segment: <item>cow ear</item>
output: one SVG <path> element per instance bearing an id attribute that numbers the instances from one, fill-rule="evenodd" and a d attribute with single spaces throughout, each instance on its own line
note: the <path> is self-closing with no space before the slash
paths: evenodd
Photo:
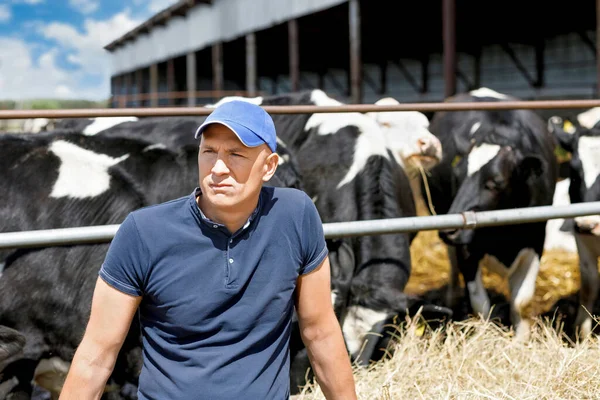
<path id="1" fill-rule="evenodd" d="M 554 116 L 549 119 L 548 124 L 548 129 L 554 136 L 558 142 L 559 145 L 565 150 L 569 152 L 573 152 L 573 146 L 575 138 L 574 133 L 569 133 L 564 131 L 564 124 L 570 121 L 563 122 L 562 118 Z"/>
<path id="2" fill-rule="evenodd" d="M 539 177 L 544 173 L 545 165 L 546 164 L 543 159 L 536 155 L 527 155 L 522 160 L 519 167 L 520 171 L 523 175 L 530 176 L 534 176 Z"/>

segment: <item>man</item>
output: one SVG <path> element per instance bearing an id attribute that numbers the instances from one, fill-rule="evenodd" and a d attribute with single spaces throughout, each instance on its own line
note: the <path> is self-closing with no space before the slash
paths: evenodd
<path id="1" fill-rule="evenodd" d="M 276 133 L 272 118 L 260 107 L 243 101 L 232 101 L 217 107 L 195 133 L 200 139 L 198 159 L 199 187 L 189 196 L 135 211 L 125 219 L 112 242 L 100 271 L 91 306 L 91 312 L 85 334 L 76 352 L 60 398 L 64 400 L 100 398 L 138 306 L 143 338 L 143 365 L 138 388 L 139 399 L 289 399 L 289 343 L 293 310 L 295 303 L 302 336 L 318 381 L 327 399 L 356 399 L 354 383 L 349 359 L 331 302 L 329 261 L 320 218 L 310 198 L 296 189 L 263 187 L 276 171 L 279 159 L 276 150 Z"/>

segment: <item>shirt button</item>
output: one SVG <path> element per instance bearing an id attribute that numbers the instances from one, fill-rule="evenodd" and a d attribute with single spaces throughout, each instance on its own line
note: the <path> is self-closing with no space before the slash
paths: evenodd
<path id="1" fill-rule="evenodd" d="M 231 257 L 229 260 L 229 263 L 233 263 L 234 261 Z"/>
<path id="2" fill-rule="evenodd" d="M 218 226 L 217 225 L 213 225 L 213 228 L 217 228 Z"/>
<path id="3" fill-rule="evenodd" d="M 233 241 L 233 239 L 229 239 L 231 240 L 228 242 L 232 243 Z"/>

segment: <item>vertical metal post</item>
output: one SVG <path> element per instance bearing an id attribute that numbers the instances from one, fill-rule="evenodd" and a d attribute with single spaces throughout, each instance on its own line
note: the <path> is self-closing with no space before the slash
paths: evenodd
<path id="1" fill-rule="evenodd" d="M 350 56 L 350 78 L 351 88 L 350 92 L 351 96 L 351 102 L 358 104 L 362 102 L 362 91 L 361 50 L 361 39 L 360 16 L 360 4 L 359 0 L 349 0 L 349 10 Z"/>
<path id="2" fill-rule="evenodd" d="M 150 107 L 158 107 L 158 79 L 159 81 L 158 72 L 158 64 L 150 64 Z"/>
<path id="3" fill-rule="evenodd" d="M 298 91 L 300 86 L 299 83 L 299 44 L 298 27 L 298 23 L 296 19 L 291 19 L 293 20 L 288 21 L 288 35 L 289 57 L 289 75 L 290 79 L 291 91 Z"/>
<path id="4" fill-rule="evenodd" d="M 117 100 L 116 107 L 119 108 L 123 108 L 125 107 L 124 103 L 123 90 L 123 76 L 119 75 L 115 77 L 115 92 L 117 96 Z"/>
<path id="5" fill-rule="evenodd" d="M 246 89 L 249 96 L 256 96 L 257 84 L 257 67 L 256 44 L 256 36 L 254 32 L 253 32 L 246 35 Z"/>
<path id="6" fill-rule="evenodd" d="M 456 5 L 455 0 L 443 0 L 443 41 L 444 63 L 444 71 L 445 91 L 444 95 L 446 98 L 456 94 L 456 20 L 455 22 Z"/>
<path id="7" fill-rule="evenodd" d="M 218 42 L 212 45 L 212 57 L 213 79 L 213 90 L 217 92 L 222 92 L 224 83 L 223 66 L 223 46 L 222 42 Z M 221 97 L 221 93 L 217 93 L 216 97 Z"/>
<path id="8" fill-rule="evenodd" d="M 197 81 L 196 72 L 196 55 L 194 51 L 190 51 L 186 57 L 186 76 L 187 86 L 186 84 L 187 92 L 187 103 L 188 107 L 194 107 L 196 104 L 196 85 Z"/>
<path id="9" fill-rule="evenodd" d="M 124 104 L 125 102 L 125 107 L 129 107 L 130 105 L 130 101 L 131 97 L 130 96 L 132 93 L 132 73 L 129 72 L 124 74 L 124 85 L 125 99 Z"/>
<path id="10" fill-rule="evenodd" d="M 173 105 L 174 103 L 173 93 L 175 90 L 175 70 L 174 61 L 171 57 L 171 59 L 167 60 L 167 86 L 168 98 L 167 96 L 168 105 Z"/>
<path id="11" fill-rule="evenodd" d="M 143 85 L 144 87 L 143 78 L 143 69 L 139 69 L 135 71 L 136 86 L 137 90 L 136 92 L 137 98 L 137 106 L 139 107 L 143 107 L 144 102 L 142 96 L 144 92 Z"/>

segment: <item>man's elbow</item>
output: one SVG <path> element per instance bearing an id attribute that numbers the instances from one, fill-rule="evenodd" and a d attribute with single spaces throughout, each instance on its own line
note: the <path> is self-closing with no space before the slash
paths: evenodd
<path id="1" fill-rule="evenodd" d="M 322 318 L 307 322 L 301 327 L 301 335 L 303 340 L 306 344 L 320 342 L 328 339 L 341 333 L 339 325 L 335 317 L 331 318 Z"/>

